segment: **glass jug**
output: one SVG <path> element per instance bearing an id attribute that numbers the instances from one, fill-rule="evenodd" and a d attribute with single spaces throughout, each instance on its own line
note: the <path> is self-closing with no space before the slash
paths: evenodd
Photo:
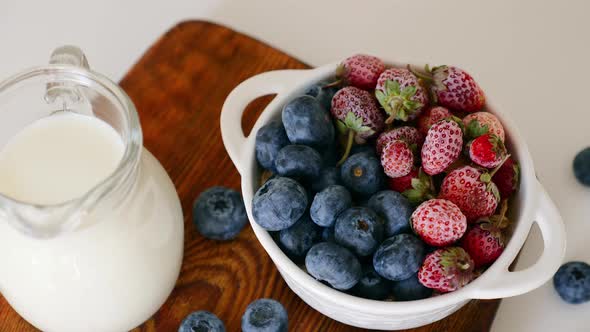
<path id="1" fill-rule="evenodd" d="M 125 331 L 136 327 L 157 311 L 171 292 L 180 271 L 183 249 L 183 217 L 179 199 L 173 184 L 161 165 L 142 145 L 142 132 L 134 105 L 121 88 L 107 78 L 90 70 L 84 54 L 77 47 L 65 46 L 55 50 L 48 65 L 28 70 L 0 83 L 0 152 L 25 128 L 42 119 L 72 114 L 99 119 L 115 131 L 122 141 L 122 156 L 111 172 L 83 193 L 67 201 L 42 204 L 28 202 L 26 196 L 16 198 L 0 193 L 0 292 L 21 316 L 42 331 Z M 45 163 L 27 165 L 51 178 L 53 170 Z M 59 179 L 58 186 L 69 187 L 76 177 Z M 95 146 L 80 136 L 79 143 L 94 153 Z M 44 190 L 45 181 L 39 181 L 37 189 Z M 67 158 L 84 158 L 85 153 Z"/>

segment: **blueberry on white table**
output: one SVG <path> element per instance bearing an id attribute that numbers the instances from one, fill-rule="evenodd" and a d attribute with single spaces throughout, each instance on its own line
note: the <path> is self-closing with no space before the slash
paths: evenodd
<path id="1" fill-rule="evenodd" d="M 566 302 L 573 304 L 578 304 L 590 301 L 590 265 L 584 262 L 576 261 L 563 264 L 556 273 L 553 278 L 553 284 L 560 297 Z"/>
<path id="2" fill-rule="evenodd" d="M 576 156 L 573 162 L 573 168 L 575 176 L 579 182 L 586 186 L 590 186 L 590 147 L 588 147 L 579 152 Z"/>

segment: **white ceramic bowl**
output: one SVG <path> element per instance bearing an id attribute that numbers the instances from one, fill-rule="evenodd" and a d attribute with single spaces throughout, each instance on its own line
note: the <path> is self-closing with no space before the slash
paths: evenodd
<path id="1" fill-rule="evenodd" d="M 284 104 L 296 96 L 303 94 L 306 88 L 315 82 L 330 77 L 335 71 L 337 64 L 331 64 L 310 70 L 282 70 L 263 73 L 248 79 L 235 88 L 226 99 L 221 114 L 221 131 L 224 144 L 229 155 L 241 175 L 241 184 L 244 201 L 253 230 L 262 245 L 291 289 L 309 305 L 323 314 L 343 323 L 363 328 L 391 330 L 418 327 L 441 319 L 453 313 L 472 299 L 488 299 L 508 297 L 526 293 L 540 286 L 550 279 L 561 263 L 565 250 L 565 231 L 559 212 L 535 176 L 534 166 L 525 142 L 512 122 L 502 110 L 493 108 L 488 97 L 486 108 L 497 116 L 503 124 L 507 134 L 507 142 L 513 154 L 517 159 L 521 168 L 520 188 L 513 202 L 511 220 L 515 223 L 511 237 L 502 255 L 484 274 L 460 290 L 439 296 L 411 302 L 385 302 L 358 298 L 333 289 L 317 281 L 289 259 L 281 250 L 266 231 L 257 224 L 252 217 L 251 202 L 254 194 L 259 186 L 260 170 L 255 158 L 255 134 L 259 128 L 274 118 L 279 118 Z M 543 235 L 544 251 L 536 263 L 525 270 L 514 272 L 509 271 L 509 267 L 524 244 L 533 222 L 537 223 Z M 244 135 L 241 126 L 241 117 L 248 103 L 258 97 L 270 94 L 278 94 L 260 115 L 248 138 Z M 390 63 L 395 66 L 405 66 L 400 64 Z M 416 65 L 418 69 L 424 66 Z"/>

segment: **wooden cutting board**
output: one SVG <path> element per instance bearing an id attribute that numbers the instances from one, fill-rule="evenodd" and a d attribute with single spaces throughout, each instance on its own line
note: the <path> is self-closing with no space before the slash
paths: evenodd
<path id="1" fill-rule="evenodd" d="M 160 38 L 133 67 L 120 83 L 136 105 L 142 124 L 145 146 L 161 161 L 173 180 L 180 196 L 185 217 L 185 246 L 183 267 L 175 289 L 161 309 L 149 321 L 133 331 L 176 331 L 183 318 L 192 311 L 205 309 L 215 313 L 225 322 L 228 331 L 240 331 L 240 317 L 249 303 L 261 297 L 274 298 L 284 304 L 288 312 L 290 331 L 362 331 L 342 324 L 322 315 L 301 301 L 287 286 L 248 226 L 235 241 L 221 242 L 207 240 L 196 233 L 191 221 L 192 200 L 203 190 L 215 184 L 240 189 L 239 175 L 224 149 L 220 135 L 219 118 L 222 105 L 229 92 L 242 81 L 258 73 L 276 69 L 310 67 L 300 61 L 261 42 L 225 27 L 203 21 L 189 21 L 178 24 Z M 412 331 L 429 332 L 489 331 L 499 301 L 472 301 L 461 310 L 441 321 Z M 26 322 L 0 296 L 0 332 L 24 332 L 37 330 Z M 242 122 L 247 132 L 264 106 L 271 100 L 268 96 L 251 104 Z"/>

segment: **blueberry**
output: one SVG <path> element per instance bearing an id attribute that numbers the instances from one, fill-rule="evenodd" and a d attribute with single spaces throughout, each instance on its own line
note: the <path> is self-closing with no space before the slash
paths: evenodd
<path id="1" fill-rule="evenodd" d="M 393 283 L 392 289 L 392 293 L 396 301 L 410 301 L 423 299 L 428 298 L 433 294 L 433 290 L 426 287 L 421 284 L 418 279 L 417 274 L 415 274 L 410 277 L 406 279 L 399 281 Z"/>
<path id="2" fill-rule="evenodd" d="M 283 125 L 280 121 L 275 120 L 270 122 L 259 129 L 256 135 L 255 148 L 255 153 L 257 161 L 263 168 L 274 171 L 274 162 L 276 157 L 281 149 L 290 143 Z"/>
<path id="3" fill-rule="evenodd" d="M 210 239 L 219 240 L 227 240 L 235 238 L 244 227 L 248 221 L 247 215 L 241 195 L 234 190 L 222 187 L 213 187 L 203 191 L 195 201 L 193 208 L 193 221 L 196 228 L 200 234 Z"/>
<path id="4" fill-rule="evenodd" d="M 308 88 L 305 94 L 316 98 L 323 108 L 330 111 L 331 106 L 331 102 L 334 95 L 340 88 L 336 86 L 325 86 L 331 83 L 331 82 L 322 81 L 317 83 L 313 85 Z"/>
<path id="5" fill-rule="evenodd" d="M 556 273 L 553 278 L 553 284 L 557 292 L 562 299 L 568 303 L 573 304 L 578 304 L 590 301 L 590 265 L 584 262 L 576 261 L 563 264 Z"/>
<path id="6" fill-rule="evenodd" d="M 249 304 L 241 320 L 241 327 L 243 332 L 288 332 L 288 317 L 287 312 L 281 303 L 272 299 L 259 299 Z"/>
<path id="7" fill-rule="evenodd" d="M 364 207 L 353 207 L 344 211 L 338 216 L 334 226 L 334 231 L 336 242 L 343 246 L 348 248 L 361 257 L 373 254 L 383 239 L 384 234 L 383 225 L 374 211 Z"/>
<path id="8" fill-rule="evenodd" d="M 223 323 L 217 316 L 210 312 L 206 311 L 197 311 L 188 315 L 182 322 L 177 332 L 224 332 L 226 331 L 225 327 Z"/>
<path id="9" fill-rule="evenodd" d="M 382 218 L 384 222 L 385 236 L 389 237 L 401 233 L 406 233 L 411 231 L 409 222 L 413 209 L 409 201 L 401 194 L 397 192 L 388 190 L 384 190 L 373 195 L 368 202 L 368 206 Z"/>
<path id="10" fill-rule="evenodd" d="M 408 278 L 417 272 L 422 264 L 425 257 L 425 246 L 423 242 L 415 236 L 410 234 L 399 234 L 386 239 L 380 246 L 375 253 L 373 257 L 373 266 L 378 274 L 387 279 L 395 281 L 400 281 Z"/>
<path id="11" fill-rule="evenodd" d="M 340 178 L 340 169 L 336 167 L 324 167 L 320 172 L 319 176 L 312 180 L 310 186 L 311 184 L 311 189 L 315 192 L 319 192 L 332 185 L 337 185 L 341 183 Z"/>
<path id="12" fill-rule="evenodd" d="M 578 153 L 575 158 L 573 164 L 573 168 L 575 176 L 579 182 L 586 186 L 590 186 L 590 147 L 587 147 Z"/>
<path id="13" fill-rule="evenodd" d="M 252 211 L 254 219 L 259 225 L 267 230 L 274 231 L 278 231 L 290 227 L 303 215 L 307 208 L 308 202 L 306 191 L 299 183 L 292 179 L 283 177 L 276 177 L 269 180 L 258 189 L 254 196 L 252 204 Z"/>
<path id="14" fill-rule="evenodd" d="M 338 215 L 345 210 L 351 207 L 352 203 L 351 195 L 345 187 L 338 185 L 332 185 L 316 194 L 311 205 L 310 211 L 311 219 L 318 225 L 324 227 L 328 227 L 333 225 Z"/>
<path id="15" fill-rule="evenodd" d="M 348 189 L 356 193 L 367 196 L 371 195 L 380 190 L 383 183 L 383 170 L 379 159 L 375 156 L 363 153 L 358 153 L 349 157 L 343 164 L 341 168 L 341 180 Z"/>
<path id="16" fill-rule="evenodd" d="M 334 236 L 334 227 L 326 227 L 324 228 L 323 228 L 321 237 L 324 242 L 330 242 L 334 243 L 336 242 Z"/>
<path id="17" fill-rule="evenodd" d="M 361 266 L 354 254 L 347 249 L 334 243 L 326 242 L 315 244 L 308 252 L 305 261 L 305 265 L 308 273 L 318 280 L 326 282 L 336 289 L 343 290 L 347 290 L 353 287 L 359 280 L 361 276 Z"/>
<path id="18" fill-rule="evenodd" d="M 312 222 L 308 214 L 304 214 L 294 225 L 286 229 L 280 231 L 279 239 L 282 247 L 289 255 L 300 257 L 304 256 L 307 252 L 320 238 L 321 228 Z"/>
<path id="19" fill-rule="evenodd" d="M 288 145 L 281 149 L 275 159 L 275 168 L 278 175 L 292 177 L 310 179 L 318 177 L 322 166 L 322 162 L 320 154 L 312 148 L 304 145 Z"/>
<path id="20" fill-rule="evenodd" d="M 322 107 L 316 98 L 309 96 L 301 96 L 294 99 L 285 105 L 282 114 L 282 120 L 289 140 L 294 144 L 300 144 L 318 147 L 329 145 L 334 139 L 335 135 L 331 117 L 328 111 Z"/>
<path id="21" fill-rule="evenodd" d="M 369 299 L 378 300 L 382 300 L 388 297 L 390 290 L 391 282 L 383 278 L 377 274 L 374 270 L 372 266 L 363 266 L 363 272 L 362 276 L 357 284 L 353 289 L 353 293 L 357 296 Z"/>

